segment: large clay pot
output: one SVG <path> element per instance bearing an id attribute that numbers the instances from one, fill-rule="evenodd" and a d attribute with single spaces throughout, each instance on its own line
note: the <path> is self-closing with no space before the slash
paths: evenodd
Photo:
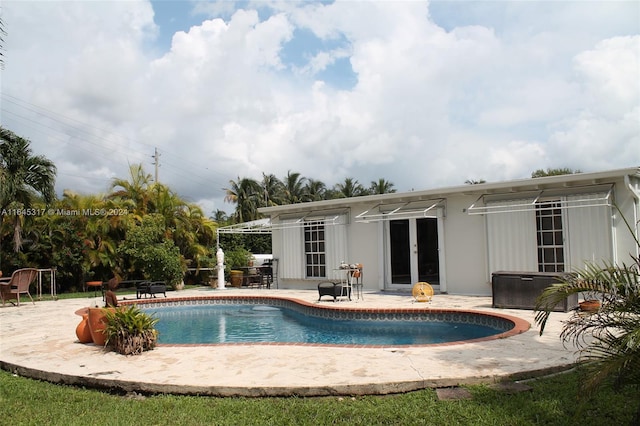
<path id="1" fill-rule="evenodd" d="M 90 330 L 88 320 L 88 314 L 83 314 L 81 322 L 77 325 L 76 330 L 76 334 L 80 343 L 90 343 L 93 341 Z"/>
<path id="2" fill-rule="evenodd" d="M 594 313 L 599 311 L 601 304 L 599 300 L 586 300 L 579 303 L 579 306 L 582 312 Z"/>
<path id="3" fill-rule="evenodd" d="M 105 311 L 109 310 L 114 312 L 114 308 L 89 308 L 88 321 L 90 332 L 93 342 L 97 345 L 104 346 L 106 342 L 106 336 L 104 332 L 106 322 L 105 317 Z"/>
<path id="4" fill-rule="evenodd" d="M 230 278 L 231 286 L 234 287 L 242 287 L 243 275 L 244 275 L 243 271 L 239 270 L 231 270 L 230 273 Z"/>

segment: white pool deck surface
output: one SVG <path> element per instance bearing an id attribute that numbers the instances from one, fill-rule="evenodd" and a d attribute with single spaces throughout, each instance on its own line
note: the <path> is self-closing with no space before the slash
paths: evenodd
<path id="1" fill-rule="evenodd" d="M 153 350 L 134 356 L 124 356 L 95 345 L 79 343 L 74 331 L 81 318 L 75 312 L 94 303 L 102 304 L 100 296 L 65 300 L 31 302 L 23 297 L 19 307 L 8 303 L 0 309 L 0 367 L 20 375 L 61 383 L 131 392 L 191 394 L 219 396 L 307 396 L 385 394 L 429 388 L 524 379 L 548 374 L 571 367 L 577 359 L 576 348 L 564 345 L 559 336 L 563 323 L 572 313 L 553 312 L 542 337 L 534 320 L 535 313 L 530 310 L 492 309 L 490 297 L 435 295 L 431 303 L 416 303 L 410 294 L 364 292 L 364 300 L 343 301 L 335 303 L 337 307 L 374 309 L 385 308 L 454 309 L 502 313 L 524 319 L 532 325 L 528 331 L 509 338 L 451 345 L 380 347 L 341 347 L 281 344 L 277 345 L 250 344 L 167 346 L 160 345 Z M 319 302 L 317 290 L 235 289 L 218 290 L 203 287 L 195 289 L 167 293 L 168 298 L 227 296 L 282 296 L 322 305 L 335 305 L 328 297 Z M 136 299 L 130 295 L 125 299 Z"/>

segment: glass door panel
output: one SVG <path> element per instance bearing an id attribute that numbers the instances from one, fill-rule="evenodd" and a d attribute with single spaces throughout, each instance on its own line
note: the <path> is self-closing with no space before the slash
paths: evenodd
<path id="1" fill-rule="evenodd" d="M 435 285 L 439 285 L 439 259 L 438 236 L 438 223 L 436 218 L 421 218 L 417 219 L 402 219 L 390 221 L 389 226 L 391 285 L 411 285 L 420 281 Z"/>
<path id="2" fill-rule="evenodd" d="M 390 252 L 391 274 L 391 283 L 396 284 L 411 284 L 411 261 L 410 238 L 410 233 L 409 220 L 394 220 L 390 222 Z"/>
<path id="3" fill-rule="evenodd" d="M 439 254 L 438 243 L 437 218 L 424 218 L 416 220 L 417 244 L 417 256 L 418 274 L 417 281 L 426 282 L 432 285 L 439 285 Z"/>

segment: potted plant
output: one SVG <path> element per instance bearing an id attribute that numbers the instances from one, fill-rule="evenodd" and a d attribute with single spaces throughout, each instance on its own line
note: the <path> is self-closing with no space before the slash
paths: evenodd
<path id="1" fill-rule="evenodd" d="M 601 301 L 599 297 L 602 293 L 600 289 L 601 285 L 599 284 L 600 280 L 601 271 L 595 273 L 594 277 L 591 279 L 586 279 L 580 275 L 578 279 L 578 285 L 583 288 L 582 296 L 583 300 L 578 303 L 580 311 L 587 313 L 594 313 L 599 311 L 601 306 Z M 591 271 L 596 270 L 595 266 L 590 265 L 587 270 Z"/>
<path id="2" fill-rule="evenodd" d="M 105 312 L 105 317 L 106 323 L 104 331 L 106 338 L 106 345 L 111 346 L 117 352 L 124 355 L 136 355 L 148 350 L 152 350 L 156 346 L 158 333 L 154 326 L 159 320 L 145 313 L 136 306 L 129 306 L 125 308 Z"/>
<path id="3" fill-rule="evenodd" d="M 241 287 L 244 273 L 243 268 L 247 267 L 252 256 L 248 250 L 241 248 L 231 250 L 225 253 L 225 259 L 226 263 L 225 268 L 228 276 L 229 276 L 232 287 Z"/>
<path id="4" fill-rule="evenodd" d="M 599 311 L 601 304 L 600 300 L 592 298 L 588 298 L 578 303 L 580 310 L 584 312 L 593 313 Z"/>
<path id="5" fill-rule="evenodd" d="M 106 324 L 106 313 L 115 311 L 115 308 L 104 308 L 96 306 L 87 308 L 87 316 L 88 326 L 91 337 L 91 341 L 98 346 L 104 346 L 106 342 L 105 328 Z"/>

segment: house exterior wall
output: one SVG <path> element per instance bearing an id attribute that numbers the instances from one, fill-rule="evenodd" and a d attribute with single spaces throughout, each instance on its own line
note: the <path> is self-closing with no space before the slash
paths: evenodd
<path id="1" fill-rule="evenodd" d="M 353 219 L 348 227 L 348 239 L 349 243 L 348 252 L 349 252 L 348 259 L 344 259 L 349 263 L 361 263 L 363 266 L 363 272 L 362 276 L 364 288 L 371 289 L 382 289 L 383 266 L 379 259 L 379 249 L 383 244 L 382 234 L 377 223 L 354 223 Z"/>
<path id="2" fill-rule="evenodd" d="M 349 220 L 348 224 L 329 225 L 325 227 L 343 227 L 346 233 L 346 255 L 331 264 L 328 259 L 326 279 L 333 280 L 340 279 L 342 272 L 337 270 L 340 260 L 349 263 L 363 263 L 363 284 L 366 289 L 381 289 L 382 278 L 380 269 L 379 254 L 378 250 L 381 244 L 378 226 L 376 223 L 362 224 Z M 279 288 L 314 289 L 323 278 L 293 278 L 287 275 L 285 271 L 296 265 L 289 265 L 288 262 L 299 261 L 282 255 L 286 252 L 285 246 L 286 242 L 284 236 L 285 232 L 279 230 L 272 233 L 272 250 L 274 258 L 279 258 Z M 302 230 L 294 227 L 286 232 L 299 234 L 303 238 Z M 283 223 L 275 219 L 274 224 Z M 328 236 L 335 233 L 327 232 Z"/>
<path id="3" fill-rule="evenodd" d="M 481 216 L 471 216 L 466 213 L 466 208 L 474 202 L 477 197 L 471 196 L 454 196 L 447 199 L 446 214 L 444 220 L 446 271 L 446 291 L 451 294 L 482 295 L 491 295 L 491 289 L 487 267 L 487 240 L 485 219 Z"/>
<path id="4" fill-rule="evenodd" d="M 638 199 L 634 197 L 633 193 L 640 195 L 640 178 L 636 178 L 628 181 L 621 180 L 616 186 L 615 202 L 621 212 L 614 210 L 614 215 L 612 223 L 613 231 L 614 261 L 621 264 L 623 263 L 628 264 L 632 263 L 632 255 L 636 258 L 640 256 L 639 249 L 634 239 L 634 234 L 628 229 L 631 227 L 637 240 L 639 236 L 638 228 L 640 225 L 640 203 Z"/>
<path id="5" fill-rule="evenodd" d="M 441 285 L 441 290 L 454 294 L 483 295 L 491 295 L 490 275 L 487 271 L 486 240 L 485 222 L 483 216 L 469 216 L 464 210 L 476 199 L 472 196 L 450 197 L 441 216 L 444 247 L 440 247 L 440 256 L 444 256 L 445 271 L 441 271 L 441 277 L 447 277 Z M 349 263 L 363 263 L 363 282 L 365 290 L 383 290 L 388 287 L 388 268 L 385 264 L 385 247 L 388 229 L 385 221 L 365 223 L 359 223 L 355 221 L 352 214 L 348 225 L 328 225 L 332 226 L 345 226 L 347 237 L 347 258 L 343 260 Z M 322 279 L 290 279 L 280 278 L 280 288 L 314 289 Z M 283 249 L 283 232 L 274 230 L 272 241 L 274 257 L 279 258 L 281 272 L 286 267 L 287 259 L 282 257 Z M 332 271 L 339 265 L 326 265 L 330 269 L 328 279 L 339 279 L 340 271 Z M 353 209 L 359 212 L 375 207 L 374 204 L 363 204 Z"/>
<path id="6" fill-rule="evenodd" d="M 457 187 L 437 193 L 443 201 L 441 205 L 428 213 L 438 216 L 440 237 L 439 255 L 441 259 L 440 290 L 459 295 L 491 295 L 491 274 L 497 266 L 491 262 L 491 245 L 502 244 L 494 241 L 497 237 L 493 234 L 502 221 L 496 220 L 490 226 L 489 214 L 469 214 L 469 207 L 487 193 L 507 193 L 506 200 L 519 198 L 518 185 L 528 190 L 532 179 L 512 184 L 474 185 L 465 190 Z M 633 236 L 623 218 L 623 214 L 637 237 L 640 214 L 638 195 L 640 191 L 640 173 L 635 169 L 626 169 L 617 173 L 605 174 L 606 179 L 599 174 L 589 174 L 550 179 L 542 178 L 545 184 L 536 187 L 572 194 L 573 189 L 591 185 L 613 185 L 612 201 L 620 208 L 601 206 L 589 213 L 579 214 L 574 211 L 563 215 L 567 232 L 574 232 L 571 242 L 575 245 L 597 245 L 599 241 L 606 241 L 606 247 L 569 247 L 569 237 L 565 236 L 565 246 L 568 255 L 572 251 L 583 257 L 588 253 L 610 253 L 610 261 L 631 263 L 631 255 L 638 256 L 638 248 Z M 278 223 L 279 213 L 293 211 L 301 217 L 306 213 L 329 206 L 349 209 L 347 224 L 327 226 L 343 226 L 346 247 L 346 263 L 363 263 L 363 281 L 365 290 L 383 290 L 389 288 L 388 255 L 387 251 L 388 221 L 371 221 L 365 224 L 356 219 L 358 214 L 375 208 L 382 203 L 394 202 L 394 196 L 405 201 L 420 197 L 424 198 L 434 193 L 415 192 L 406 194 L 360 197 L 263 209 L 265 214 L 274 211 L 274 223 Z M 273 230 L 273 256 L 279 259 L 281 272 L 292 259 L 283 258 L 285 243 L 282 230 Z M 289 279 L 282 277 L 279 281 L 280 288 L 314 289 L 322 279 Z M 525 256 L 527 265 L 537 265 L 537 250 L 529 249 L 516 253 L 516 249 L 508 247 L 499 256 L 508 256 L 511 250 L 514 256 Z M 505 237 L 517 239 L 517 222 L 513 222 Z M 327 264 L 328 279 L 338 278 L 333 268 L 339 266 Z M 536 245 L 535 240 L 517 243 Z M 566 262 L 578 263 L 575 259 Z M 573 270 L 577 265 L 569 265 Z M 593 236 L 584 233 L 593 232 Z"/>

